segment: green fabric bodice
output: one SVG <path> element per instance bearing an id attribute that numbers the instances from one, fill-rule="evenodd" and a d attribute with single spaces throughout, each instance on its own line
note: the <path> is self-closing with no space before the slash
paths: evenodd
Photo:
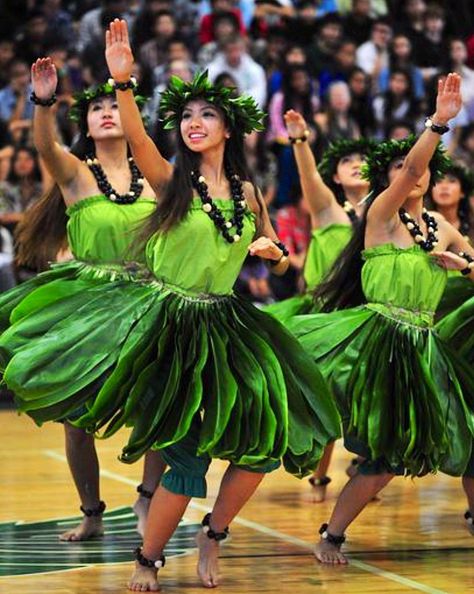
<path id="1" fill-rule="evenodd" d="M 404 249 L 396 247 L 392 242 L 363 250 L 363 257 L 365 261 L 362 270 L 362 288 L 368 303 L 376 309 L 379 304 L 383 313 L 403 320 L 407 316 L 415 318 L 408 321 L 426 323 L 431 325 L 433 315 L 442 297 L 447 281 L 447 275 L 446 270 L 437 265 L 432 258 L 417 245 Z"/>
<path id="2" fill-rule="evenodd" d="M 248 252 L 248 247 L 252 241 L 256 230 L 254 213 L 247 209 L 244 215 L 244 225 L 241 240 L 236 243 L 228 243 L 202 208 L 200 198 L 195 198 L 185 218 L 170 230 L 164 233 L 158 233 L 149 240 L 146 250 L 147 265 L 159 280 L 191 293 L 230 294 Z M 231 217 L 233 210 L 232 200 L 213 199 L 227 220 Z"/>
<path id="3" fill-rule="evenodd" d="M 352 225 L 348 224 L 335 224 L 313 230 L 311 240 L 308 249 L 304 270 L 304 278 L 308 289 L 312 290 L 319 284 L 326 275 L 339 255 L 346 246 L 350 239 L 352 234 Z"/>
<path id="4" fill-rule="evenodd" d="M 155 199 L 147 198 L 142 198 L 131 204 L 117 204 L 111 201 L 103 195 L 97 195 L 83 199 L 69 207 L 66 211 L 69 218 L 67 226 L 67 232 L 70 249 L 76 259 L 89 262 L 112 263 L 118 263 L 130 260 L 142 260 L 144 256 L 133 253 L 130 248 L 137 234 L 143 226 L 145 220 L 153 211 L 156 205 Z"/>

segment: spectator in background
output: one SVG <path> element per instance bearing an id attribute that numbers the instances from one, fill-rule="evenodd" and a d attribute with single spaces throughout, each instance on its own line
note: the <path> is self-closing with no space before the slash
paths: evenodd
<path id="1" fill-rule="evenodd" d="M 419 130 L 420 105 L 414 94 L 410 72 L 401 68 L 394 68 L 391 71 L 387 90 L 374 98 L 373 103 L 373 107 L 376 125 L 375 136 L 381 140 L 385 140 L 385 130 L 387 122 L 394 120 L 399 120 L 403 119 L 407 120 L 411 123 Z"/>
<path id="2" fill-rule="evenodd" d="M 10 170 L 11 159 L 14 153 L 13 141 L 10 134 L 8 129 L 8 125 L 4 121 L 0 119 L 0 182 L 4 181 L 7 177 Z"/>
<path id="3" fill-rule="evenodd" d="M 333 66 L 329 69 L 321 71 L 319 78 L 320 97 L 324 98 L 331 83 L 338 81 L 342 81 L 347 82 L 350 74 L 355 66 L 356 54 L 356 45 L 352 40 L 347 39 L 341 41 L 335 52 Z"/>
<path id="4" fill-rule="evenodd" d="M 360 137 L 360 130 L 357 123 L 351 114 L 351 96 L 348 84 L 342 81 L 332 82 L 329 87 L 324 110 L 315 116 L 315 120 L 318 125 L 327 144 L 339 139 L 355 139 Z"/>
<path id="5" fill-rule="evenodd" d="M 242 17 L 241 11 L 235 7 L 232 0 L 211 0 L 210 4 L 211 6 L 211 12 L 202 17 L 199 29 L 199 41 L 201 45 L 203 45 L 216 40 L 214 36 L 214 19 L 216 18 L 216 14 L 223 12 L 232 12 L 238 20 L 239 26 L 239 31 L 242 36 L 246 36 L 246 29 Z"/>
<path id="6" fill-rule="evenodd" d="M 54 39 L 54 42 L 72 49 L 75 45 L 77 36 L 75 31 L 70 13 L 62 9 L 63 0 L 43 0 L 42 7 L 42 12 L 47 22 L 46 41 L 49 45 Z"/>
<path id="7" fill-rule="evenodd" d="M 152 16 L 153 24 L 152 29 L 153 33 L 153 37 L 141 46 L 139 50 L 139 61 L 146 69 L 151 70 L 165 62 L 167 55 L 167 48 L 169 41 L 175 37 L 177 26 L 175 18 L 171 11 L 162 10 L 156 13 Z"/>
<path id="8" fill-rule="evenodd" d="M 40 9 L 33 9 L 26 17 L 24 29 L 16 46 L 16 56 L 24 61 L 29 65 L 39 57 L 44 55 L 45 46 L 47 42 L 46 34 L 48 27 L 48 23 L 46 18 Z"/>
<path id="9" fill-rule="evenodd" d="M 297 181 L 298 175 L 294 158 L 283 116 L 287 110 L 293 109 L 302 114 L 308 123 L 314 122 L 314 118 L 319 106 L 319 102 L 316 90 L 307 71 L 304 66 L 292 66 L 283 74 L 282 89 L 272 97 L 269 107 L 269 117 L 267 133 L 267 142 L 273 145 L 278 164 L 277 175 L 277 188 L 274 206 L 278 208 L 288 203 L 290 190 Z"/>
<path id="10" fill-rule="evenodd" d="M 351 5 L 351 11 L 345 16 L 343 20 L 344 36 L 353 40 L 356 44 L 358 46 L 369 40 L 373 22 L 373 18 L 371 16 L 371 0 L 352 0 Z"/>
<path id="11" fill-rule="evenodd" d="M 392 28 L 391 21 L 383 16 L 375 20 L 372 26 L 370 40 L 358 47 L 356 54 L 357 65 L 365 71 L 371 78 L 373 84 L 376 84 L 381 71 L 389 66 L 389 52 L 388 50 L 392 35 Z"/>
<path id="12" fill-rule="evenodd" d="M 356 122 L 363 137 L 372 137 L 375 129 L 375 121 L 372 106 L 371 83 L 370 78 L 364 70 L 356 66 L 353 69 L 348 78 L 348 84 L 351 96 L 351 105 L 349 113 Z"/>
<path id="13" fill-rule="evenodd" d="M 102 0 L 99 7 L 93 9 L 85 13 L 82 17 L 79 23 L 78 50 L 83 51 L 87 47 L 92 48 L 97 45 L 97 52 L 101 52 L 104 45 L 103 39 L 105 35 L 104 22 L 104 13 L 117 15 L 118 17 L 126 20 L 130 29 L 133 25 L 133 16 L 129 10 L 129 3 L 125 0 Z M 110 21 L 105 24 L 108 25 Z"/>
<path id="14" fill-rule="evenodd" d="M 6 38 L 0 38 L 0 89 L 4 88 L 8 84 L 9 80 L 8 73 L 10 64 L 14 57 L 15 53 L 15 45 L 13 39 L 5 37 Z"/>
<path id="15" fill-rule="evenodd" d="M 9 74 L 9 84 L 0 91 L 0 119 L 7 123 L 14 143 L 18 144 L 26 142 L 31 128 L 31 121 L 33 113 L 33 104 L 28 100 L 31 93 L 29 64 L 20 59 L 14 59 L 10 64 L 8 72 Z"/>
<path id="16" fill-rule="evenodd" d="M 255 3 L 253 17 L 249 32 L 254 39 L 267 38 L 269 30 L 276 27 L 280 27 L 285 20 L 290 19 L 295 16 L 296 12 L 291 0 L 256 0 Z"/>
<path id="17" fill-rule="evenodd" d="M 240 28 L 240 23 L 238 18 L 234 12 L 230 11 L 215 12 L 212 24 L 212 30 L 213 40 L 201 46 L 198 53 L 197 61 L 201 68 L 205 68 L 216 56 L 221 46 L 230 38 L 238 36 Z"/>
<path id="18" fill-rule="evenodd" d="M 447 68 L 448 50 L 446 41 L 443 36 L 445 25 L 445 17 L 444 12 L 438 5 L 432 5 L 427 8 L 424 14 L 423 21 L 423 35 L 418 38 L 414 47 L 414 56 L 417 64 L 421 69 L 425 80 L 429 79 Z"/>
<path id="19" fill-rule="evenodd" d="M 284 26 L 286 33 L 286 37 L 290 45 L 295 44 L 305 47 L 310 45 L 318 31 L 320 24 L 316 17 L 315 5 L 313 0 L 304 0 L 296 4 L 296 9 L 292 17 L 284 19 Z"/>
<path id="20" fill-rule="evenodd" d="M 239 294 L 246 297 L 256 304 L 265 304 L 271 302 L 272 292 L 269 283 L 269 279 L 270 275 L 269 270 L 261 258 L 249 255 L 245 260 L 240 273 L 233 289 Z"/>
<path id="21" fill-rule="evenodd" d="M 319 20 L 317 32 L 312 43 L 306 49 L 308 70 L 312 77 L 317 79 L 320 73 L 325 69 L 329 69 L 334 66 L 334 53 L 342 38 L 342 18 L 337 14 L 331 13 Z"/>
<path id="22" fill-rule="evenodd" d="M 266 104 L 266 78 L 264 69 L 249 55 L 246 49 L 244 40 L 239 36 L 233 36 L 224 42 L 221 49 L 208 67 L 210 80 L 214 81 L 217 76 L 223 72 L 229 72 L 237 82 L 241 92 L 252 96 L 261 108 Z"/>
<path id="23" fill-rule="evenodd" d="M 407 70 L 410 74 L 414 94 L 416 98 L 420 100 L 424 95 L 425 90 L 422 72 L 413 62 L 412 49 L 412 43 L 407 35 L 399 33 L 395 35 L 390 45 L 389 64 L 388 68 L 383 68 L 380 73 L 377 86 L 379 92 L 384 92 L 388 89 L 389 83 L 389 79 L 391 72 L 395 69 L 401 68 Z"/>
<path id="24" fill-rule="evenodd" d="M 306 55 L 302 47 L 298 45 L 293 45 L 288 47 L 285 53 L 281 56 L 279 68 L 272 73 L 268 80 L 269 100 L 280 88 L 281 90 L 284 73 L 293 66 L 306 66 Z"/>
<path id="25" fill-rule="evenodd" d="M 385 0 L 370 0 L 370 14 L 374 17 L 383 16 L 387 15 L 389 11 L 388 7 L 392 2 Z M 344 15 L 348 14 L 352 8 L 352 0 L 337 0 L 336 4 L 340 13 Z"/>
<path id="26" fill-rule="evenodd" d="M 167 85 L 169 78 L 170 64 L 179 62 L 180 64 L 185 63 L 193 74 L 197 71 L 198 67 L 192 60 L 192 56 L 188 48 L 182 39 L 176 36 L 168 41 L 166 56 L 165 62 L 153 69 L 152 77 L 153 87 L 160 86 L 160 92 Z"/>
<path id="27" fill-rule="evenodd" d="M 154 34 L 153 28 L 154 26 L 154 18 L 157 13 L 163 11 L 173 11 L 175 2 L 168 0 L 144 0 L 140 9 L 133 20 L 133 25 L 131 31 L 131 37 L 134 54 L 138 54 L 139 51 L 143 44 L 153 38 Z"/>
<path id="28" fill-rule="evenodd" d="M 449 43 L 449 71 L 456 72 L 461 75 L 461 89 L 464 106 L 466 107 L 470 121 L 474 121 L 474 70 L 470 68 L 466 65 L 467 57 L 467 50 L 465 42 L 459 38 L 452 38 Z"/>
<path id="29" fill-rule="evenodd" d="M 474 123 L 471 122 L 470 124 L 461 129 L 458 145 L 453 153 L 453 158 L 461 164 L 472 171 L 474 170 Z"/>
<path id="30" fill-rule="evenodd" d="M 396 33 L 403 33 L 409 38 L 414 48 L 423 37 L 424 25 L 424 16 L 427 8 L 425 0 L 406 0 L 401 3 L 401 15 L 396 15 L 397 21 Z"/>
<path id="31" fill-rule="evenodd" d="M 309 213 L 303 199 L 299 180 L 297 176 L 289 190 L 287 204 L 277 210 L 275 223 L 279 239 L 284 243 L 289 252 L 290 267 L 283 277 L 270 278 L 270 285 L 277 299 L 285 299 L 292 296 L 303 288 L 302 272 L 311 235 L 311 221 Z"/>
<path id="32" fill-rule="evenodd" d="M 386 125 L 385 132 L 385 138 L 388 140 L 401 140 L 407 137 L 411 134 L 415 134 L 416 130 L 414 125 L 411 121 L 405 120 L 392 120 Z"/>

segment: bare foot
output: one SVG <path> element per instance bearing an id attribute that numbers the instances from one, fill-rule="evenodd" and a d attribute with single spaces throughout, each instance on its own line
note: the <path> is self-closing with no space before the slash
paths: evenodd
<path id="1" fill-rule="evenodd" d="M 104 532 L 103 522 L 101 516 L 84 516 L 84 517 L 80 525 L 73 529 L 65 532 L 58 536 L 61 541 L 66 541 L 70 542 L 75 541 L 83 541 L 91 538 L 103 536 Z"/>
<path id="2" fill-rule="evenodd" d="M 218 573 L 218 564 L 219 546 L 218 542 L 213 539 L 208 538 L 201 530 L 196 536 L 196 540 L 199 552 L 199 557 L 197 571 L 203 585 L 208 588 L 213 588 L 217 586 L 219 582 Z"/>
<path id="3" fill-rule="evenodd" d="M 323 539 L 322 539 L 315 545 L 314 554 L 321 563 L 328 564 L 347 564 L 348 562 L 346 558 L 340 551 L 340 547 L 330 543 Z"/>
<path id="4" fill-rule="evenodd" d="M 130 581 L 127 584 L 129 590 L 141 592 L 154 591 L 159 591 L 160 587 L 157 578 L 157 569 L 145 567 L 136 562 L 135 565 L 135 570 Z"/>
<path id="5" fill-rule="evenodd" d="M 133 506 L 133 510 L 138 519 L 137 526 L 137 531 L 143 539 L 145 529 L 146 521 L 151 500 L 145 497 L 139 496 L 137 500 Z"/>

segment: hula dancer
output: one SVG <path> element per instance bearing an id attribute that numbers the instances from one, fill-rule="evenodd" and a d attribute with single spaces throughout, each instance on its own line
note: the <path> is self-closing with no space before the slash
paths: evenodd
<path id="1" fill-rule="evenodd" d="M 353 226 L 357 221 L 362 209 L 361 202 L 369 193 L 369 183 L 360 176 L 361 167 L 369 151 L 375 146 L 373 141 L 365 139 L 335 141 L 326 151 L 318 169 L 314 156 L 308 141 L 309 135 L 308 127 L 302 115 L 293 110 L 289 110 L 284 117 L 296 161 L 304 199 L 309 207 L 313 230 L 304 268 L 304 277 L 307 288 L 306 294 L 296 296 L 263 308 L 284 323 L 293 316 L 313 312 L 317 309 L 311 294 L 326 275 L 340 253 L 350 240 Z"/>
<path id="2" fill-rule="evenodd" d="M 87 411 L 74 424 L 94 431 L 106 426 L 105 437 L 127 424 L 134 427 L 121 459 L 133 463 L 151 447 L 159 450 L 170 467 L 152 498 L 143 548 L 136 550 L 136 569 L 129 586 L 134 591 L 158 590 L 157 569 L 164 565 L 163 551 L 192 496 L 206 496 L 205 476 L 212 456 L 230 461 L 213 512 L 204 518 L 198 541 L 200 554 L 199 574 L 205 587 L 218 585 L 217 563 L 219 542 L 227 536 L 227 526 L 256 489 L 265 474 L 278 467 L 281 459 L 289 472 L 302 477 L 316 465 L 326 444 L 339 436 L 339 417 L 321 374 L 294 337 L 278 322 L 231 292 L 247 252 L 265 258 L 275 273 L 283 273 L 288 265 L 284 247 L 277 240 L 260 194 L 248 179 L 243 148 L 244 134 L 261 129 L 262 113 L 251 98 L 234 97 L 232 90 L 213 86 L 202 72 L 190 84 L 174 77 L 161 102 L 167 128 L 179 127 L 176 166 L 169 165 L 147 135 L 131 90 L 132 55 L 125 21 L 113 21 L 106 37 L 106 56 L 115 84 L 124 132 L 138 166 L 158 194 L 158 205 L 144 232 L 149 276 L 135 283 L 110 282 L 89 293 L 90 306 L 80 312 L 82 327 L 68 327 L 67 337 L 56 331 L 54 339 L 47 333 L 36 344 L 46 356 L 41 363 L 48 373 L 58 373 L 57 355 L 65 350 L 82 351 L 79 367 L 87 367 L 88 352 L 98 341 L 110 354 L 101 370 L 108 375 L 97 396 L 84 395 Z M 35 409 L 35 394 L 15 379 L 32 354 L 27 347 L 11 359 L 6 379 L 17 393 L 25 410 Z M 89 387 L 86 381 L 81 390 L 62 402 L 66 413 Z M 92 305 L 101 303 L 100 314 Z M 85 332 L 94 333 L 90 343 Z"/>
<path id="3" fill-rule="evenodd" d="M 474 175 L 461 165 L 451 162 L 444 175 L 433 187 L 431 193 L 430 207 L 439 213 L 463 235 L 470 244 L 474 246 L 474 230 L 473 217 L 469 201 L 474 189 Z M 457 271 L 449 271 L 447 286 L 437 311 L 437 318 L 440 319 L 454 310 L 474 295 L 474 286 Z"/>
<path id="4" fill-rule="evenodd" d="M 32 67 L 33 100 L 36 105 L 34 116 L 34 142 L 56 185 L 29 211 L 20 231 L 20 260 L 37 268 L 45 268 L 48 260 L 54 260 L 55 254 L 68 244 L 74 256 L 72 261 L 60 264 L 0 296 L 1 366 L 6 382 L 10 384 L 9 362 L 27 348 L 30 358 L 24 359 L 15 373 L 15 388 L 19 383 L 36 395 L 34 405 L 25 407 L 19 392 L 19 410 L 27 410 L 38 424 L 52 418 L 64 421 L 66 455 L 80 499 L 84 518 L 79 526 L 61 535 L 61 540 L 82 540 L 103 534 L 102 513 L 106 509 L 99 492 L 99 465 L 93 437 L 69 422 L 84 412 L 82 406 L 100 387 L 107 374 L 107 358 L 111 356 L 106 345 L 91 341 L 92 351 L 75 358 L 74 348 L 67 353 L 67 343 L 60 344 L 65 353 L 58 353 L 58 374 L 49 374 L 41 363 L 48 355 L 35 345 L 46 332 L 54 332 L 61 327 L 66 336 L 68 328 L 88 323 L 82 318 L 81 307 L 89 302 L 95 288 L 113 279 L 133 280 L 145 254 L 135 256 L 136 263 L 129 262 L 129 247 L 138 228 L 155 207 L 155 194 L 148 182 L 144 180 L 133 160 L 129 159 L 113 87 L 107 84 L 88 90 L 77 96 L 69 114 L 79 125 L 79 138 L 68 154 L 55 137 L 55 119 L 53 109 L 58 75 L 49 57 L 35 61 Z M 143 481 L 135 508 L 142 532 L 151 494 L 165 469 L 158 453 L 152 452 L 146 456 Z M 81 393 L 73 399 L 78 410 L 72 410 L 69 397 Z M 136 103 L 142 104 L 145 98 L 135 97 Z M 101 311 L 101 304 L 96 302 L 97 309 Z"/>
<path id="5" fill-rule="evenodd" d="M 354 226 L 357 222 L 362 211 L 361 201 L 369 194 L 369 182 L 361 176 L 361 168 L 368 154 L 375 146 L 375 142 L 365 139 L 336 141 L 326 151 L 318 169 L 312 150 L 308 142 L 309 132 L 307 125 L 302 115 L 293 110 L 289 110 L 284 117 L 290 140 L 292 144 L 303 193 L 303 198 L 309 206 L 313 230 L 304 268 L 304 276 L 308 292 L 263 308 L 285 324 L 294 316 L 307 313 L 315 313 L 318 308 L 313 298 L 313 292 L 329 271 L 337 258 L 350 240 Z M 332 479 L 327 475 L 331 459 L 334 443 L 330 443 L 327 447 L 317 469 L 309 479 L 312 489 L 313 501 L 317 503 L 325 500 L 327 488 Z M 352 474 L 357 471 L 356 457 L 347 472 Z"/>
<path id="6" fill-rule="evenodd" d="M 346 448 L 366 458 L 341 493 L 329 522 L 320 527 L 321 540 L 316 547 L 315 555 L 322 563 L 347 563 L 340 550 L 346 529 L 374 496 L 397 474 L 420 476 L 439 470 L 455 476 L 463 474 L 470 458 L 474 421 L 472 401 L 474 373 L 433 331 L 434 314 L 446 284 L 446 271 L 438 264 L 474 275 L 468 265 L 474 253 L 465 238 L 442 217 L 436 218 L 423 209 L 423 196 L 446 168 L 446 159 L 438 146 L 439 138 L 461 107 L 460 76 L 451 73 L 438 87 L 436 113 L 426 121 L 427 129 L 419 138 L 383 143 L 368 157 L 365 172 L 372 186 L 372 198 L 351 241 L 340 257 L 326 281 L 316 292 L 326 313 L 296 317 L 290 327 L 319 364 L 334 388 L 345 431 Z"/>

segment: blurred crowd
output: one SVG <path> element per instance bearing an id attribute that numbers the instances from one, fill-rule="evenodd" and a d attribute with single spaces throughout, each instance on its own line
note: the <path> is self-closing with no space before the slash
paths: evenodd
<path id="1" fill-rule="evenodd" d="M 260 261 L 249 258 L 238 281 L 238 289 L 249 294 L 254 301 L 265 302 L 290 296 L 301 288 L 301 273 L 311 232 L 309 216 L 303 203 L 296 167 L 282 115 L 291 108 L 303 114 L 310 127 L 312 147 L 318 160 L 330 142 L 343 138 L 373 137 L 377 139 L 398 138 L 423 130 L 425 116 L 433 112 L 437 80 L 451 70 L 462 74 L 464 104 L 449 133 L 441 137 L 452 157 L 470 169 L 474 169 L 474 10 L 471 0 L 426 2 L 422 0 L 142 0 L 128 2 L 121 0 L 2 0 L 0 11 L 0 290 L 6 290 L 29 273 L 14 267 L 13 231 L 30 204 L 41 196 L 50 181 L 31 143 L 33 106 L 30 102 L 30 64 L 38 57 L 51 56 L 59 73 L 58 102 L 54 107 L 59 138 L 66 148 L 71 144 L 77 131 L 67 115 L 75 92 L 109 78 L 104 56 L 104 32 L 110 21 L 117 17 L 128 20 L 136 63 L 135 72 L 141 94 L 151 97 L 145 108 L 151 135 L 165 156 L 173 158 L 173 137 L 163 129 L 157 113 L 160 96 L 172 74 L 189 81 L 197 70 L 207 68 L 212 79 L 253 96 L 268 114 L 266 131 L 246 138 L 248 159 L 281 238 L 290 251 L 291 271 L 283 278 L 271 277 Z"/>

